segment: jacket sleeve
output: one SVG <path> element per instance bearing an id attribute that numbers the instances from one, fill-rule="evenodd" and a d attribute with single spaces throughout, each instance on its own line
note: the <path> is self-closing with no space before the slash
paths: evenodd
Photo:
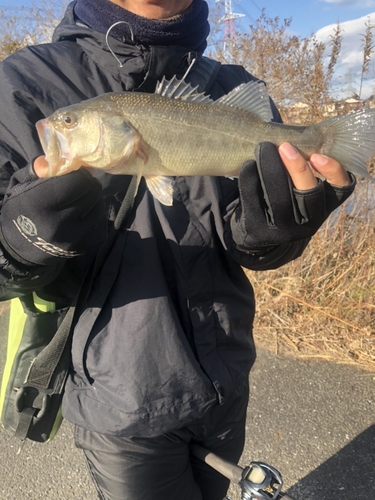
<path id="1" fill-rule="evenodd" d="M 27 90 L 27 83 L 22 73 L 22 59 L 16 55 L 8 58 L 0 64 L 0 204 L 0 208 L 12 177 L 18 170 L 27 168 L 34 158 L 43 153 L 40 146 L 35 129 L 35 122 L 44 116 L 35 101 Z M 0 243 L 0 300 L 5 300 L 37 290 L 53 280 L 61 270 L 61 266 L 42 267 L 38 266 L 25 266 L 10 256 Z"/>

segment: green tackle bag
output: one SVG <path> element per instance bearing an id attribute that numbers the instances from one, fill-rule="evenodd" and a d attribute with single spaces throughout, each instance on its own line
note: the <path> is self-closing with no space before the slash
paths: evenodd
<path id="1" fill-rule="evenodd" d="M 112 262 L 114 268 L 120 265 L 127 232 L 122 232 L 122 237 L 119 236 L 119 231 L 132 208 L 137 188 L 137 177 L 132 175 L 127 192 L 114 222 L 114 227 L 108 236 L 106 244 L 101 247 L 92 264 L 87 271 L 72 306 L 55 310 L 55 303 L 43 301 L 34 293 L 16 299 L 12 299 L 9 324 L 7 355 L 2 381 L 0 397 L 0 423 L 10 433 L 22 440 L 28 439 L 33 441 L 44 442 L 51 440 L 59 429 L 62 421 L 61 406 L 65 384 L 70 367 L 73 324 L 76 309 L 80 309 L 85 302 L 93 283 L 114 244 L 115 239 L 119 237 L 122 245 L 117 252 L 117 259 Z M 109 292 L 112 281 L 110 279 L 107 292 Z"/>
<path id="2" fill-rule="evenodd" d="M 54 437 L 62 422 L 61 407 L 62 396 L 70 362 L 70 333 L 73 317 L 74 307 L 55 310 L 55 304 L 41 300 L 34 292 L 19 299 L 11 300 L 6 361 L 3 373 L 0 397 L 0 420 L 3 427 L 12 434 L 22 440 L 27 439 L 39 442 L 46 442 Z"/>

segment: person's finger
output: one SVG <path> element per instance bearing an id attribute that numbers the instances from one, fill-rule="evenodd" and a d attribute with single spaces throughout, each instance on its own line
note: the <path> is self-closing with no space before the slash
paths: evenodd
<path id="1" fill-rule="evenodd" d="M 46 178 L 49 166 L 47 160 L 46 162 L 45 156 L 39 156 L 34 160 L 33 165 L 33 169 L 36 175 L 41 178 Z"/>
<path id="2" fill-rule="evenodd" d="M 349 185 L 351 182 L 349 175 L 341 165 L 340 163 L 333 159 L 324 155 L 317 154 L 313 154 L 310 159 L 311 166 L 325 178 L 328 183 L 337 186 L 341 187 Z"/>
<path id="3" fill-rule="evenodd" d="M 281 158 L 292 180 L 294 187 L 299 190 L 307 190 L 312 189 L 317 186 L 318 182 L 308 163 L 307 162 L 294 146 L 288 143 L 282 143 L 278 149 Z"/>
<path id="4" fill-rule="evenodd" d="M 44 155 L 37 157 L 34 161 L 33 165 L 33 169 L 36 175 L 40 178 L 47 178 L 48 174 L 49 165 L 47 161 L 46 160 Z M 86 169 L 93 177 L 97 177 L 95 175 L 94 169 L 85 165 L 86 164 L 82 164 L 82 167 Z"/>

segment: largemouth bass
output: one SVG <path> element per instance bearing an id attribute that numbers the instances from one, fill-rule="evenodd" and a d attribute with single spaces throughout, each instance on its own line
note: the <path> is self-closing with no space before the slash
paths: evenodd
<path id="1" fill-rule="evenodd" d="M 293 126 L 274 123 L 268 94 L 263 83 L 252 82 L 241 85 L 217 101 L 199 93 L 189 85 L 175 78 L 170 81 L 164 79 L 158 85 L 154 94 L 130 92 L 104 94 L 58 110 L 49 117 L 37 122 L 36 127 L 49 167 L 47 176 L 63 175 L 82 166 L 93 167 L 115 175 L 135 175 L 140 179 L 143 175 L 152 194 L 163 204 L 172 206 L 173 176 L 238 176 L 241 167 L 245 161 L 254 159 L 254 152 L 258 142 L 269 141 L 278 146 L 285 142 L 291 142 L 308 160 L 314 152 L 324 154 L 339 161 L 345 169 L 365 177 L 370 177 L 366 169 L 367 162 L 375 153 L 375 109 L 364 109 L 308 126 Z"/>

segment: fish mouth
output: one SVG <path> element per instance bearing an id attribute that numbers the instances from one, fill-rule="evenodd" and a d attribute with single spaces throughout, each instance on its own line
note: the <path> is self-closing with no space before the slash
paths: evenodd
<path id="1" fill-rule="evenodd" d="M 59 169 L 70 160 L 70 149 L 69 144 L 65 136 L 56 130 L 47 119 L 41 119 L 35 124 L 39 138 L 49 166 L 48 176 L 56 175 Z"/>
<path id="2" fill-rule="evenodd" d="M 47 120 L 48 119 L 41 119 L 35 124 L 36 128 L 44 153 L 47 154 L 48 146 L 50 141 L 51 131 L 49 124 Z"/>

